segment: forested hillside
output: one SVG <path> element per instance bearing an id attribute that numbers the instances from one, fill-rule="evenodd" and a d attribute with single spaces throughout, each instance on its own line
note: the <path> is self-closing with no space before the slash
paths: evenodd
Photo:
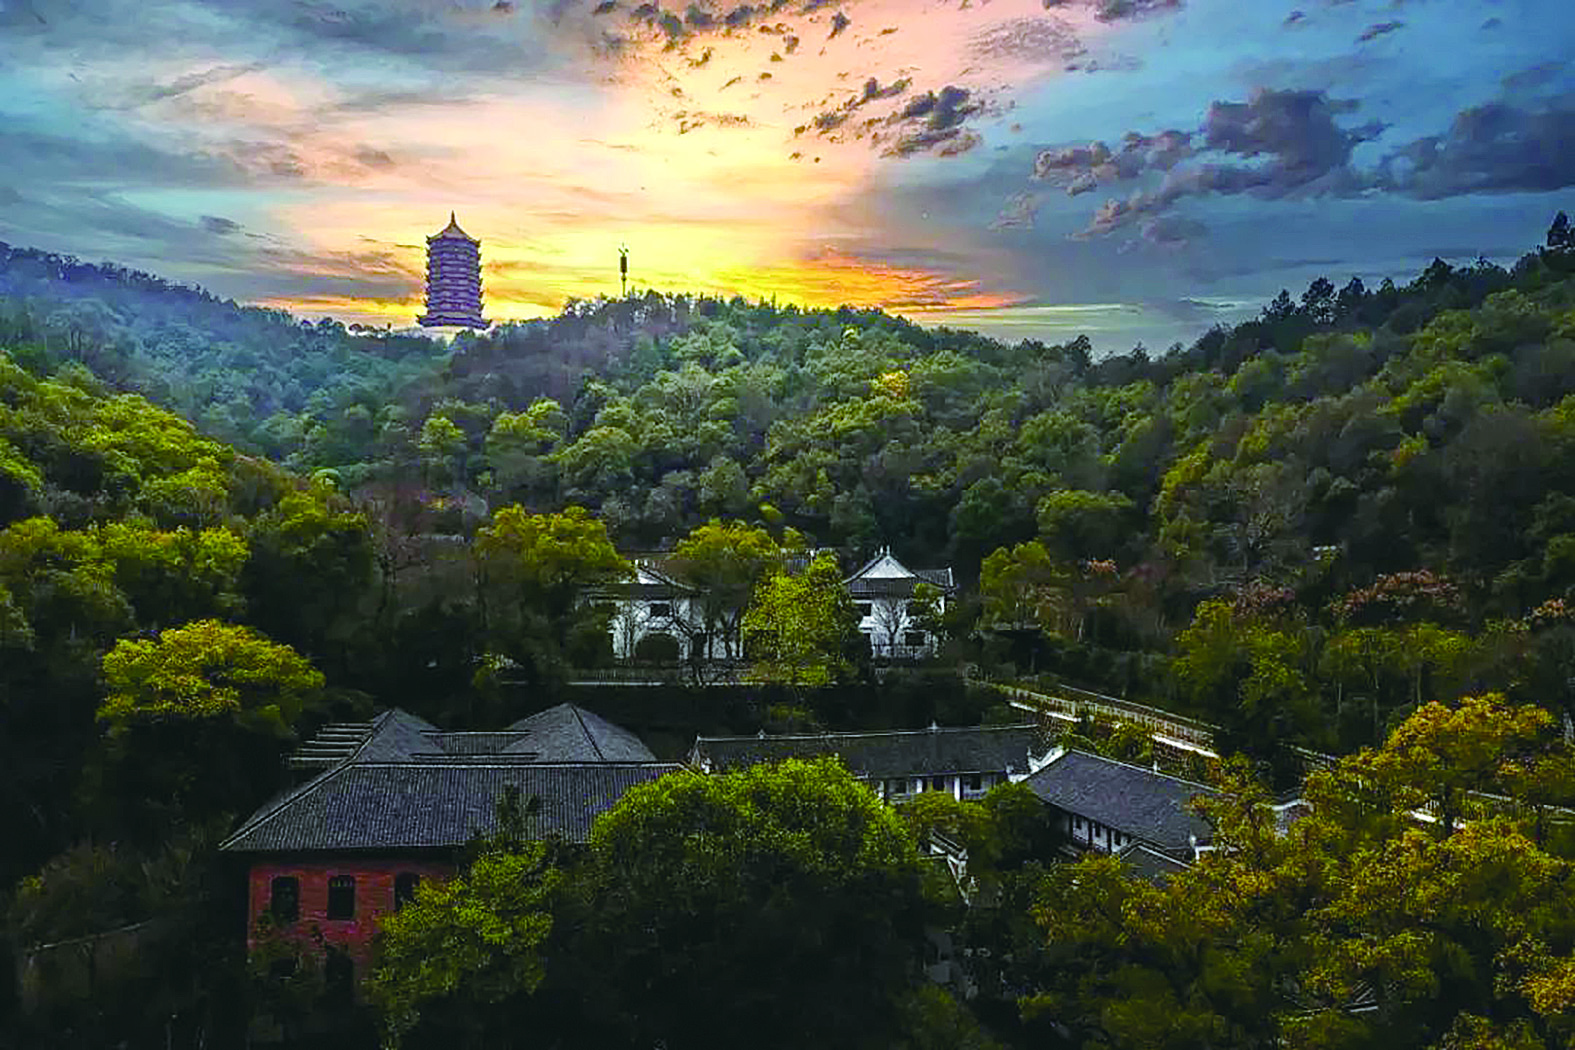
<path id="1" fill-rule="evenodd" d="M 561 317 L 439 343 L 243 308 L 139 274 L 18 249 L 0 251 L 0 791 L 0 865 L 14 945 L 45 943 L 161 916 L 190 933 L 161 978 L 73 1028 L 78 1045 L 102 1045 L 125 1027 L 185 1017 L 197 1045 L 241 999 L 240 978 L 210 843 L 278 785 L 284 751 L 322 722 L 396 704 L 450 727 L 495 727 L 522 701 L 552 702 L 578 669 L 609 660 L 609 610 L 588 599 L 629 574 L 620 549 L 670 547 L 672 571 L 716 599 L 707 621 L 740 623 L 758 681 L 786 691 L 751 697 L 747 725 L 879 725 L 981 715 L 981 703 L 945 709 L 939 688 L 878 682 L 839 598 L 814 625 L 783 616 L 792 594 L 839 592 L 833 561 L 791 574 L 806 548 L 837 548 L 849 563 L 887 543 L 911 566 L 954 565 L 964 586 L 945 614 L 922 613 L 948 643 L 938 664 L 1000 679 L 1065 680 L 1198 714 L 1222 727 L 1216 742 L 1257 762 L 1252 774 L 1290 783 L 1289 743 L 1340 753 L 1389 742 L 1319 784 L 1330 810 L 1298 840 L 1322 867 L 1256 839 L 1248 812 L 1224 814 L 1240 851 L 1154 897 L 1101 868 L 1098 884 L 1056 884 L 1065 900 L 1102 894 L 1147 910 L 1133 941 L 1039 897 L 1037 867 L 1002 884 L 1018 919 L 990 935 L 1028 968 L 1001 976 L 994 1008 L 1012 1011 L 1014 987 L 1094 1032 L 1128 980 L 1171 981 L 1200 1027 L 1245 1025 L 1269 1046 L 1296 1020 L 1241 974 L 1271 965 L 1325 1013 L 1364 990 L 1357 929 L 1406 940 L 1369 906 L 1341 850 L 1354 843 L 1377 858 L 1417 847 L 1396 818 L 1440 791 L 1498 790 L 1527 812 L 1570 799 L 1549 742 L 1575 705 L 1575 244 L 1564 218 L 1512 269 L 1435 263 L 1408 285 L 1316 282 L 1297 300 L 1285 292 L 1252 321 L 1154 358 L 1140 351 L 1097 359 L 1085 338 L 1056 346 L 920 328 L 882 314 L 659 296 L 571 304 Z M 1535 928 L 1457 950 L 1548 982 L 1568 981 L 1566 917 L 1555 908 Z M 1264 924 L 1241 910 L 1208 911 L 1215 878 L 1289 917 L 1302 897 L 1323 901 L 1316 920 Z M 1520 829 L 1407 854 L 1431 878 L 1475 849 L 1520 849 Z M 1146 919 L 1178 908 L 1240 951 L 1175 963 L 1187 928 Z M 1539 850 L 1508 864 L 1540 908 L 1567 867 Z M 1510 1012 L 1556 1038 L 1569 1030 L 1563 1007 L 1520 998 Z M 1390 988 L 1415 1006 L 1429 995 L 1415 956 L 1395 957 Z M 1443 705 L 1491 691 L 1479 738 Z M 646 694 L 681 721 L 703 707 L 695 690 Z M 1477 1023 L 1416 1008 L 1434 1037 Z M 1040 941 L 1050 928 L 1064 947 L 1046 958 L 1012 938 Z M 1481 756 L 1511 747 L 1527 761 L 1518 773 Z M 1250 1024 L 1219 989 L 1234 974 Z M 1101 1045 L 1148 1046 L 1136 1028 Z M 984 817 L 951 814 L 964 840 Z"/>

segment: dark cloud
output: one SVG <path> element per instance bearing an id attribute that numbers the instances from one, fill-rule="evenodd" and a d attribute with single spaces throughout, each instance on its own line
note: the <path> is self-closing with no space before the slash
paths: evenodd
<path id="1" fill-rule="evenodd" d="M 10 186 L 0 185 L 0 207 L 11 206 L 22 203 L 23 197 L 17 190 Z"/>
<path id="2" fill-rule="evenodd" d="M 857 110 L 871 103 L 894 98 L 906 92 L 912 82 L 906 77 L 884 86 L 875 78 L 870 78 L 865 82 L 861 93 L 848 99 L 835 109 L 823 111 L 810 122 L 823 137 L 829 133 L 843 126 Z M 800 133 L 805 129 L 802 125 L 794 134 Z"/>
<path id="3" fill-rule="evenodd" d="M 1095 142 L 1085 147 L 1071 147 L 1041 151 L 1035 159 L 1034 178 L 1064 184 L 1072 196 L 1097 188 L 1100 184 L 1131 179 L 1150 171 L 1167 171 L 1194 154 L 1193 133 L 1170 129 L 1151 137 L 1130 131 L 1124 138 L 1119 151 L 1112 151 L 1104 142 Z"/>
<path id="4" fill-rule="evenodd" d="M 934 152 L 941 156 L 951 156 L 973 149 L 982 141 L 977 134 L 963 131 L 963 123 L 984 110 L 984 103 L 974 100 L 967 89 L 949 85 L 938 92 L 929 92 L 914 98 L 886 119 L 886 124 L 897 129 L 895 141 L 883 151 L 883 156 L 904 157 L 923 152 Z"/>
<path id="5" fill-rule="evenodd" d="M 199 221 L 202 228 L 207 232 L 219 235 L 225 235 L 237 232 L 242 228 L 240 224 L 230 219 L 218 216 L 208 215 L 202 215 Z"/>
<path id="6" fill-rule="evenodd" d="M 1358 43 L 1367 42 L 1379 37 L 1392 33 L 1403 27 L 1405 23 L 1400 21 L 1388 21 L 1369 26 L 1358 38 Z"/>
<path id="7" fill-rule="evenodd" d="M 1304 20 L 1306 16 L 1304 12 L 1300 10 L 1293 10 L 1287 16 L 1283 24 L 1287 26 L 1292 26 Z"/>
<path id="8" fill-rule="evenodd" d="M 1263 198 L 1352 191 L 1359 183 L 1349 164 L 1354 148 L 1384 130 L 1376 123 L 1348 129 L 1335 120 L 1354 111 L 1356 102 L 1332 99 L 1320 91 L 1259 90 L 1245 102 L 1216 101 L 1210 107 L 1198 132 L 1171 130 L 1152 136 L 1129 132 L 1118 153 L 1099 141 L 1088 146 L 1041 151 L 1035 159 L 1034 177 L 1064 185 L 1072 196 L 1088 192 L 1102 185 L 1162 174 L 1158 188 L 1137 190 L 1125 198 L 1109 199 L 1096 211 L 1083 236 L 1108 233 L 1132 223 L 1154 219 L 1183 198 L 1207 194 L 1250 194 Z"/>
<path id="9" fill-rule="evenodd" d="M 1445 134 L 1420 138 L 1391 153 L 1383 162 L 1379 185 L 1426 200 L 1478 193 L 1547 192 L 1575 186 L 1575 93 L 1536 109 L 1524 108 L 1505 102 L 1493 102 L 1461 111 Z"/>
<path id="10" fill-rule="evenodd" d="M 1034 160 L 1033 178 L 1062 186 L 1073 196 L 1116 183 L 1147 179 L 1147 184 L 1124 196 L 1107 199 L 1095 212 L 1080 237 L 1103 235 L 1136 224 L 1143 239 L 1153 243 L 1182 243 L 1202 233 L 1170 212 L 1188 197 L 1246 195 L 1263 199 L 1316 196 L 1354 197 L 1379 190 L 1426 201 L 1475 194 L 1552 192 L 1575 184 L 1575 92 L 1531 107 L 1500 100 L 1461 111 L 1445 134 L 1422 137 L 1389 151 L 1372 169 L 1358 170 L 1352 162 L 1354 148 L 1381 135 L 1385 127 L 1373 122 L 1351 127 L 1341 122 L 1358 108 L 1354 101 L 1333 99 L 1320 91 L 1259 90 L 1245 102 L 1215 101 L 1197 132 L 1169 131 L 1153 137 L 1130 133 L 1118 152 L 1101 143 L 1041 150 Z"/>

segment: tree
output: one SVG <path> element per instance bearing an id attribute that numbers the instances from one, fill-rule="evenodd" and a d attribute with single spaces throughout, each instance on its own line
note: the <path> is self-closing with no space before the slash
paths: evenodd
<path id="1" fill-rule="evenodd" d="M 548 861 L 548 849 L 543 843 L 491 843 L 463 873 L 450 881 L 425 881 L 417 887 L 414 899 L 381 920 L 376 963 L 367 993 L 384 1019 L 385 1046 L 396 1048 L 419 1023 L 436 1041 L 459 1039 L 468 1045 L 488 1031 L 504 1031 L 508 1023 L 496 1008 L 535 991 L 545 977 L 544 945 L 553 927 L 552 901 L 563 876 Z"/>
<path id="2" fill-rule="evenodd" d="M 1414 806 L 1440 789 L 1439 773 L 1458 761 L 1464 770 L 1448 791 L 1494 782 L 1483 773 L 1502 755 L 1523 753 L 1541 716 L 1487 701 L 1463 704 L 1454 720 L 1423 710 L 1403 724 L 1380 746 L 1308 777 L 1308 813 L 1284 829 L 1266 792 L 1238 765 L 1226 768 L 1222 793 L 1199 804 L 1215 828 L 1214 849 L 1158 887 L 1131 878 L 1114 858 L 1100 857 L 1054 868 L 1041 888 L 1035 913 L 1045 934 L 1046 950 L 1014 975 L 1036 986 L 1024 1009 L 1072 1032 L 1078 1044 L 1120 1050 L 1201 1045 L 1332 1050 L 1379 1046 L 1410 1050 L 1501 1046 L 1544 1050 L 1567 1045 L 1575 1024 L 1570 975 L 1575 972 L 1575 906 L 1567 891 L 1571 862 L 1536 847 L 1519 819 L 1492 813 L 1514 811 L 1484 798 L 1469 823 L 1452 828 L 1416 817 Z"/>
<path id="3" fill-rule="evenodd" d="M 693 530 L 673 550 L 672 565 L 675 575 L 698 590 L 695 601 L 700 611 L 698 629 L 690 640 L 690 653 L 701 663 L 717 655 L 738 658 L 742 620 L 757 589 L 768 574 L 782 566 L 784 550 L 765 529 L 713 519 Z"/>
<path id="4" fill-rule="evenodd" d="M 290 647 L 278 644 L 248 628 L 207 620 L 164 631 L 155 639 L 121 639 L 101 662 L 106 693 L 97 716 L 110 729 L 103 755 L 91 769 L 87 793 L 100 819 L 149 837 L 256 806 L 278 782 L 284 750 L 293 741 L 296 722 L 324 685 L 324 677 Z"/>
<path id="5" fill-rule="evenodd" d="M 678 773 L 632 789 L 592 827 L 587 893 L 592 945 L 584 961 L 591 994 L 634 1044 L 712 1049 L 890 1046 L 903 993 L 914 984 L 922 941 L 920 866 L 914 839 L 899 817 L 833 758 L 758 766 L 713 777 Z"/>
<path id="6" fill-rule="evenodd" d="M 572 506 L 559 513 L 532 514 L 516 504 L 499 509 L 477 535 L 473 550 L 479 577 L 488 639 L 494 650 L 515 660 L 539 683 L 560 673 L 575 654 L 573 644 L 595 635 L 605 640 L 608 629 L 605 610 L 591 600 L 597 589 L 626 578 L 632 569 L 610 542 L 605 526 L 580 507 Z"/>
<path id="7" fill-rule="evenodd" d="M 1525 752 L 1553 723 L 1552 715 L 1540 707 L 1507 705 L 1501 695 L 1462 698 L 1456 706 L 1435 701 L 1419 707 L 1390 734 L 1382 750 L 1366 752 L 1351 761 L 1353 770 L 1369 772 L 1375 784 L 1389 786 L 1397 792 L 1397 804 L 1429 805 L 1437 817 L 1442 835 L 1452 835 L 1463 810 L 1468 792 L 1500 788 L 1500 772 L 1506 762 Z"/>
<path id="8" fill-rule="evenodd" d="M 849 650 L 858 633 L 858 617 L 834 557 L 822 552 L 797 576 L 778 569 L 757 591 L 742 621 L 745 653 L 751 661 L 751 677 L 758 681 L 782 683 L 797 688 L 822 688 L 852 673 Z"/>
<path id="9" fill-rule="evenodd" d="M 116 730 L 141 722 L 225 718 L 252 730 L 288 736 L 309 697 L 324 685 L 324 677 L 289 647 L 277 644 L 248 628 L 207 620 L 165 631 L 155 640 L 122 639 L 102 660 L 107 693 L 98 716 Z"/>
<path id="10" fill-rule="evenodd" d="M 1561 210 L 1555 217 L 1551 224 L 1546 237 L 1546 254 L 1562 257 L 1575 255 L 1575 231 L 1567 214 Z"/>

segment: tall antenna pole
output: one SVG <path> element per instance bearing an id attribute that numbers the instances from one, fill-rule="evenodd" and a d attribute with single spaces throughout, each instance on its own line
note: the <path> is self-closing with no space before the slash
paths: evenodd
<path id="1" fill-rule="evenodd" d="M 620 245 L 619 250 L 619 264 L 622 292 L 622 297 L 627 298 L 628 264 L 628 249 L 626 245 Z"/>

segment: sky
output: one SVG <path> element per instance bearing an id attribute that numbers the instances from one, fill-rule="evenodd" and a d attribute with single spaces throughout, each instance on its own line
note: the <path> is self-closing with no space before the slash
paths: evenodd
<path id="1" fill-rule="evenodd" d="M 568 299 L 618 294 L 617 247 L 627 245 L 634 288 L 887 308 L 919 322 L 1058 341 L 1087 333 L 1100 354 L 1163 348 L 1252 314 L 1282 287 L 1297 293 L 1316 277 L 1409 280 L 1432 259 L 1509 261 L 1540 242 L 1555 211 L 1575 208 L 1575 3 L 1548 0 L 665 0 L 0 0 L 0 240 L 140 268 L 239 300 L 352 322 L 407 326 L 422 309 L 425 241 L 451 214 L 482 244 L 487 317 L 503 322 L 555 314 Z"/>

